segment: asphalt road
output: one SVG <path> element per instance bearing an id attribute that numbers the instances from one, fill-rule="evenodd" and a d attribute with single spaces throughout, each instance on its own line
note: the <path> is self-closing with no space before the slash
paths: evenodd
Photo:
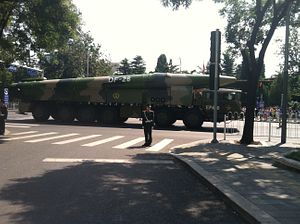
<path id="1" fill-rule="evenodd" d="M 154 130 L 154 138 L 152 146 L 147 148 L 141 147 L 143 143 L 143 133 L 138 120 L 131 120 L 126 124 L 116 127 L 100 127 L 96 125 L 79 125 L 75 123 L 64 125 L 59 125 L 52 121 L 45 123 L 35 123 L 30 117 L 15 115 L 10 115 L 7 125 L 8 134 L 0 138 L 0 223 L 45 224 L 63 224 L 138 223 L 244 223 L 218 196 L 212 193 L 206 186 L 202 184 L 197 176 L 167 153 L 172 147 L 204 139 L 212 134 L 208 132 L 197 132 L 187 131 L 179 124 L 169 130 Z"/>

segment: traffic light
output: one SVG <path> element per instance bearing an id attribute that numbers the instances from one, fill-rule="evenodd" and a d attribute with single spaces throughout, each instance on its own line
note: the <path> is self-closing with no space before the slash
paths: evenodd
<path id="1" fill-rule="evenodd" d="M 219 89 L 219 83 L 220 65 L 219 67 L 220 62 L 220 58 L 221 54 L 220 55 L 221 49 L 221 32 L 218 30 L 211 32 L 211 46 L 210 50 L 211 52 L 210 57 L 210 61 L 209 72 L 210 70 L 209 77 L 209 88 L 210 90 L 214 90 L 215 74 L 215 67 L 217 63 L 218 72 L 217 73 L 217 89 Z"/>

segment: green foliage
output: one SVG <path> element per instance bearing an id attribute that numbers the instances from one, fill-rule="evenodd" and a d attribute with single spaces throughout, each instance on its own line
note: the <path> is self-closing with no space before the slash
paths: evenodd
<path id="1" fill-rule="evenodd" d="M 169 72 L 169 66 L 167 60 L 167 58 L 165 54 L 161 54 L 158 58 L 156 68 L 155 67 L 155 72 Z"/>
<path id="2" fill-rule="evenodd" d="M 136 57 L 135 56 L 131 62 L 126 58 L 124 59 L 120 62 L 120 65 L 118 69 L 118 72 L 123 75 L 137 74 L 141 74 L 145 73 L 146 69 L 146 66 L 144 61 L 142 57 L 138 55 Z"/>
<path id="3" fill-rule="evenodd" d="M 182 5 L 187 8 L 188 7 L 191 5 L 192 1 L 193 0 L 161 0 L 162 4 L 166 7 L 172 7 L 173 9 L 177 9 Z"/>
<path id="4" fill-rule="evenodd" d="M 30 51 L 39 52 L 43 50 L 52 51 L 65 45 L 65 44 L 69 38 L 74 36 L 80 21 L 80 16 L 76 8 L 72 3 L 71 0 L 31 0 L 7 1 L 5 0 L 0 2 L 0 42 L 1 60 L 2 60 L 8 63 L 18 60 L 24 61 L 28 64 L 30 57 L 29 55 Z"/>
<path id="5" fill-rule="evenodd" d="M 300 163 L 300 151 L 294 151 L 290 153 L 284 156 L 287 158 L 299 161 Z"/>
<path id="6" fill-rule="evenodd" d="M 170 73 L 179 73 L 180 72 L 178 66 L 179 65 L 173 65 L 173 60 L 171 59 L 169 60 L 168 69 Z"/>
<path id="7" fill-rule="evenodd" d="M 44 74 L 47 79 L 60 78 L 70 78 L 90 76 L 93 77 L 98 76 L 109 75 L 111 72 L 111 68 L 110 64 L 107 60 L 103 59 L 103 56 L 100 50 L 101 46 L 93 43 L 93 38 L 87 33 L 80 33 L 82 34 L 75 39 L 70 39 L 67 45 L 57 50 L 47 53 L 39 54 L 41 68 L 44 69 Z"/>
<path id="8" fill-rule="evenodd" d="M 270 105 L 281 105 L 281 95 L 283 91 L 283 74 L 278 74 L 275 80 L 272 82 L 268 98 L 269 104 Z M 288 98 L 290 98 L 289 95 Z"/>
<path id="9" fill-rule="evenodd" d="M 138 55 L 137 56 L 132 59 L 134 60 L 130 63 L 131 73 L 134 74 L 141 74 L 145 73 L 146 69 L 145 63 L 142 57 Z"/>
<path id="10" fill-rule="evenodd" d="M 235 58 L 231 51 L 228 48 L 223 54 L 222 67 L 222 71 L 223 75 L 225 75 L 232 76 L 234 72 L 234 64 Z"/>
<path id="11" fill-rule="evenodd" d="M 131 70 L 129 62 L 127 58 L 123 59 L 120 63 L 120 68 L 119 66 L 118 70 L 121 74 L 126 75 L 131 74 Z"/>

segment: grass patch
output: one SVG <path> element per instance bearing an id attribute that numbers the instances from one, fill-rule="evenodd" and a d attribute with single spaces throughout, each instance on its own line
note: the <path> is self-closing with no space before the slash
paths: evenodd
<path id="1" fill-rule="evenodd" d="M 284 156 L 287 158 L 296 160 L 300 162 L 300 151 L 294 151 L 290 153 Z"/>

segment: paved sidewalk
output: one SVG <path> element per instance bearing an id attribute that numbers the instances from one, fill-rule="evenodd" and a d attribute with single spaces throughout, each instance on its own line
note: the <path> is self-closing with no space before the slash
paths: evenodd
<path id="1" fill-rule="evenodd" d="M 209 186 L 218 192 L 245 218 L 251 223 L 272 223 L 293 224 L 300 223 L 300 172 L 273 165 L 274 161 L 273 158 L 291 150 L 300 150 L 300 145 L 296 144 L 286 144 L 281 146 L 273 142 L 265 142 L 259 146 L 245 146 L 234 143 L 233 138 L 216 144 L 209 143 L 212 140 L 201 141 L 188 145 L 183 145 L 177 148 L 171 149 L 173 155 L 185 163 L 200 175 L 201 178 L 209 184 Z"/>

